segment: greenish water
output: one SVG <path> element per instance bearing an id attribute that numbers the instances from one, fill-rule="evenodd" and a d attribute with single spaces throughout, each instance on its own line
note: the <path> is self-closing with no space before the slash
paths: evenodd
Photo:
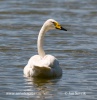
<path id="1" fill-rule="evenodd" d="M 87 0 L 86 1 L 82 0 L 78 1 L 79 0 L 45 0 L 47 1 L 41 0 L 0 0 L 0 100 L 38 100 L 40 97 L 40 100 L 97 100 L 97 0 Z M 60 31 L 58 30 L 50 31 L 46 34 L 44 47 L 47 54 L 54 55 L 58 59 L 63 70 L 63 74 L 61 78 L 57 79 L 46 79 L 28 78 L 24 77 L 23 73 L 23 69 L 26 64 L 31 56 L 37 54 L 37 39 L 38 33 L 42 25 L 48 18 L 52 18 L 58 21 L 62 26 L 68 30 L 67 32 Z"/>

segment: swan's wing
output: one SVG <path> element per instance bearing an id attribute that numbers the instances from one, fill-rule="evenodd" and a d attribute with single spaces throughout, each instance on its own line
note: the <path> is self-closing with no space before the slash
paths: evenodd
<path id="1" fill-rule="evenodd" d="M 43 58 L 42 58 L 38 55 L 34 55 L 36 56 L 31 57 L 28 62 L 28 66 L 29 64 L 31 68 L 31 66 L 34 67 L 32 66 L 36 67 L 34 66 L 42 67 L 46 67 L 46 68 L 50 67 L 54 67 L 59 66 L 59 63 L 55 57 L 51 55 L 47 55 Z"/>

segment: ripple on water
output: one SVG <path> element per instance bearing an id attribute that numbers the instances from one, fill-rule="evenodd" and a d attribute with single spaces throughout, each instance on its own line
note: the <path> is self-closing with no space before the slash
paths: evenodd
<path id="1" fill-rule="evenodd" d="M 79 100 L 96 100 L 97 96 L 96 97 L 97 89 L 97 78 L 96 80 L 97 74 L 97 47 L 97 22 L 96 24 L 97 18 L 97 1 L 95 0 L 80 1 L 76 0 L 45 0 L 47 1 L 40 0 L 40 2 L 35 0 L 31 1 L 32 0 L 18 0 L 20 1 L 12 0 L 1 0 L 0 3 L 0 96 L 0 100 L 4 100 L 37 99 L 37 98 L 42 100 L 45 99 L 49 100 L 50 99 L 62 100 L 66 99 L 67 100 L 71 100 L 69 99 L 75 100 L 75 98 Z M 67 32 L 57 30 L 49 31 L 46 35 L 45 39 L 44 48 L 47 54 L 53 54 L 58 59 L 63 70 L 63 74 L 61 78 L 51 79 L 43 79 L 31 78 L 27 78 L 23 76 L 23 68 L 27 63 L 29 58 L 33 55 L 37 54 L 37 38 L 39 30 L 44 22 L 49 18 L 53 18 L 62 24 L 62 26 L 68 30 Z M 6 95 L 7 92 L 15 93 L 12 95 Z M 80 93 L 79 95 L 75 95 L 75 92 Z M 84 91 L 87 94 L 83 94 Z"/>

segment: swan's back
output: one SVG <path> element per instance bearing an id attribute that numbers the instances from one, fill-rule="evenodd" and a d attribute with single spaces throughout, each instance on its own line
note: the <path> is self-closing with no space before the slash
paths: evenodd
<path id="1" fill-rule="evenodd" d="M 31 76 L 44 77 L 58 77 L 62 75 L 62 70 L 60 66 L 59 67 L 59 62 L 58 61 L 55 57 L 51 55 L 47 55 L 43 58 L 42 58 L 38 55 L 34 55 L 36 56 L 31 57 L 29 60 L 27 65 L 24 70 L 24 74 L 27 76 Z M 28 71 L 26 73 L 26 70 L 30 70 Z"/>

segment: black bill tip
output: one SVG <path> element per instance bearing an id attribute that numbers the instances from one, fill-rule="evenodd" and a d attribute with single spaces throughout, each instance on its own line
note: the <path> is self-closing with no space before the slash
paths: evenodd
<path id="1" fill-rule="evenodd" d="M 60 30 L 66 31 L 68 30 L 62 27 L 61 28 Z"/>

